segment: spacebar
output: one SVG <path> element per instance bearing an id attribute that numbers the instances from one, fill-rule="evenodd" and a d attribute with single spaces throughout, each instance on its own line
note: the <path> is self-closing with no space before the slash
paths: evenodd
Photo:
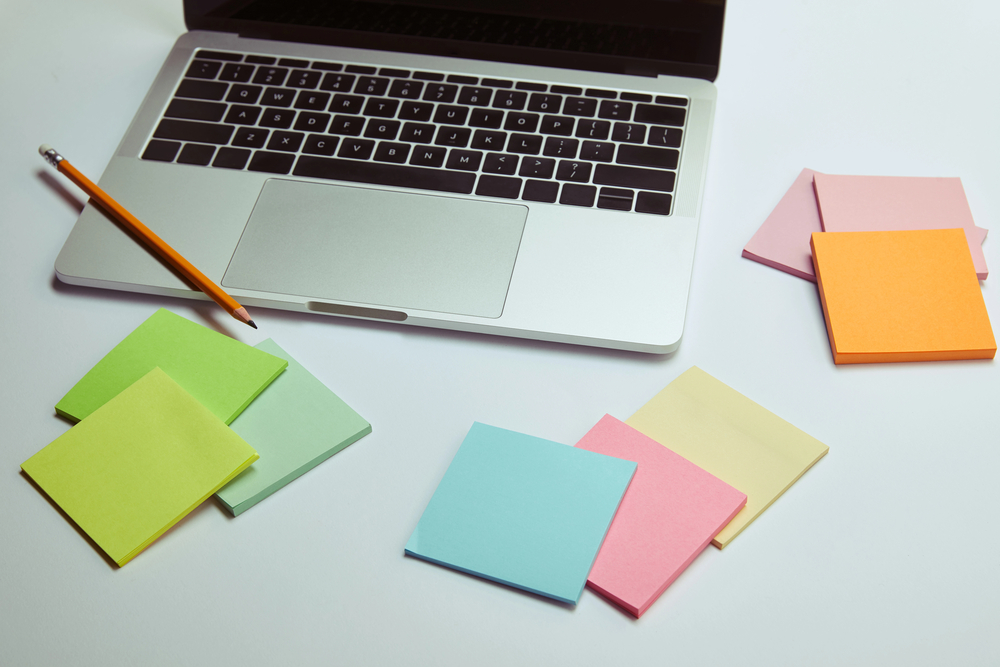
<path id="1" fill-rule="evenodd" d="M 292 174 L 300 176 L 439 191 L 468 194 L 472 193 L 476 177 L 472 173 L 355 161 L 351 160 L 330 159 L 303 155 L 299 159 Z"/>

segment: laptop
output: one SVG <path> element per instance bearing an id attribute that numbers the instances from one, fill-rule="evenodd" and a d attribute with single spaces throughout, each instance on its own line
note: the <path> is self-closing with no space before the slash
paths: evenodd
<path id="1" fill-rule="evenodd" d="M 184 0 L 187 32 L 178 39 L 100 180 L 99 185 L 260 319 L 261 307 L 661 354 L 675 351 L 682 337 L 714 114 L 725 0 L 620 0 L 605 2 L 551 0 L 319 1 L 299 0 Z M 206 299 L 96 208 L 88 203 L 58 256 L 55 275 L 65 283 L 161 295 Z"/>

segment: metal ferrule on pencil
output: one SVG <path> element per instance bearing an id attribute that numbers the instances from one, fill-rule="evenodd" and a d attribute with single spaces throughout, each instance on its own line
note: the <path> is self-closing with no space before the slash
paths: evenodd
<path id="1" fill-rule="evenodd" d="M 64 159 L 55 149 L 47 146 L 41 146 L 38 152 L 54 167 L 58 167 L 59 162 L 63 161 Z"/>

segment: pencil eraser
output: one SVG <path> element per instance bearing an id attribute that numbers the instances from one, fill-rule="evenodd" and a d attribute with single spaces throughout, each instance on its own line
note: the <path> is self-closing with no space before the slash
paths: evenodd
<path id="1" fill-rule="evenodd" d="M 44 156 L 48 151 L 53 150 L 54 150 L 52 146 L 47 144 L 43 144 L 38 148 L 40 155 Z"/>

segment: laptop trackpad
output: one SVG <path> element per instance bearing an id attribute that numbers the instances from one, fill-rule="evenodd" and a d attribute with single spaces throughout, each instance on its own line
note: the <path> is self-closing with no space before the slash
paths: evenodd
<path id="1" fill-rule="evenodd" d="M 312 299 L 494 318 L 501 316 L 528 209 L 522 205 L 477 201 L 443 196 L 402 193 L 355 187 L 271 179 L 266 181 L 223 279 L 224 287 L 295 295 Z"/>

